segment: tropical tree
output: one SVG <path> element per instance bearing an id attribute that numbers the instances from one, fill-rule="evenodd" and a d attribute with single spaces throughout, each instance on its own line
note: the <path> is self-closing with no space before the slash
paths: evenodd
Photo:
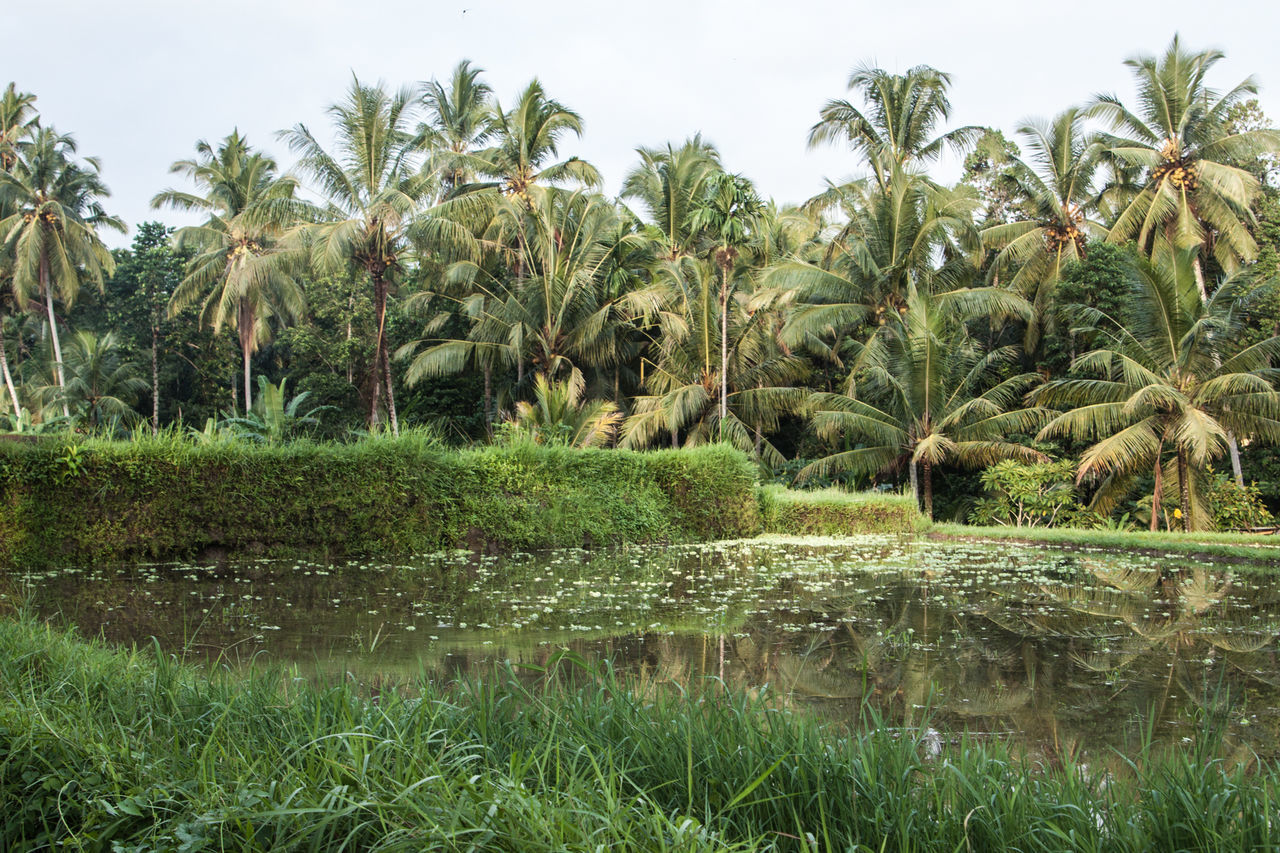
<path id="1" fill-rule="evenodd" d="M 633 412 L 625 424 L 620 446 L 641 449 L 668 438 L 672 446 L 703 444 L 719 440 L 727 442 L 771 466 L 783 462 L 782 456 L 763 436 L 777 431 L 782 415 L 798 412 L 806 394 L 798 384 L 807 372 L 807 363 L 778 344 L 775 312 L 750 309 L 746 286 L 734 286 L 725 311 L 718 300 L 717 267 L 711 260 L 688 256 L 662 262 L 654 270 L 654 284 L 635 293 L 635 304 L 657 330 L 646 362 L 643 386 L 646 393 L 633 398 Z M 713 343 L 717 329 L 727 319 L 727 332 L 717 348 Z M 750 271 L 741 266 L 736 275 L 747 277 Z"/>
<path id="2" fill-rule="evenodd" d="M 1195 270 L 1196 249 L 1159 249 L 1154 262 L 1139 258 L 1132 264 L 1126 310 L 1121 318 L 1084 308 L 1081 318 L 1099 326 L 1106 342 L 1071 363 L 1077 377 L 1052 381 L 1033 393 L 1036 404 L 1068 410 L 1045 424 L 1040 437 L 1066 436 L 1094 442 L 1081 457 L 1078 478 L 1103 478 L 1094 505 L 1107 510 L 1129 488 L 1137 475 L 1149 472 L 1154 476 L 1153 507 L 1161 505 L 1166 479 L 1175 478 L 1184 530 L 1206 526 L 1209 519 L 1193 499 L 1196 480 L 1213 460 L 1226 451 L 1230 433 L 1269 443 L 1280 437 L 1280 395 L 1271 384 L 1280 374 L 1271 364 L 1280 351 L 1280 336 L 1245 347 L 1239 341 L 1250 322 L 1243 296 L 1253 285 L 1244 273 L 1226 279 L 1207 301 L 1201 298 Z M 1159 514 L 1153 511 L 1152 530 Z"/>
<path id="3" fill-rule="evenodd" d="M 743 176 L 716 171 L 707 178 L 704 196 L 698 199 L 690 217 L 690 227 L 703 233 L 710 244 L 710 257 L 721 272 L 719 307 L 721 340 L 720 353 L 720 421 L 723 425 L 727 420 L 728 379 L 728 305 L 731 293 L 732 272 L 742 250 L 752 238 L 756 223 L 765 210 L 750 182 Z"/>
<path id="4" fill-rule="evenodd" d="M 1042 461 L 1044 455 L 1007 437 L 1036 429 L 1044 419 L 1044 410 L 1020 407 L 1024 393 L 1040 379 L 1036 373 L 1009 375 L 1008 366 L 1016 361 L 1015 348 L 1005 347 L 986 352 L 968 333 L 960 319 L 984 314 L 994 317 L 1026 316 L 1030 310 L 1023 300 L 1000 288 L 973 288 L 933 294 L 912 285 L 899 312 L 893 312 L 855 352 L 850 379 L 844 393 L 816 392 L 808 399 L 815 432 L 826 441 L 850 440 L 856 446 L 833 453 L 806 466 L 798 477 L 829 476 L 847 471 L 861 476 L 907 469 L 912 491 L 931 519 L 933 506 L 932 470 L 942 463 L 981 468 L 1003 459 Z"/>
<path id="5" fill-rule="evenodd" d="M 329 107 L 337 135 L 337 148 L 331 154 L 302 123 L 280 134 L 300 157 L 298 167 L 311 177 L 325 201 L 319 224 L 305 228 L 314 266 L 325 272 L 356 271 L 367 276 L 373 289 L 376 331 L 369 427 L 377 427 L 379 403 L 385 388 L 387 412 L 393 434 L 399 431 L 385 327 L 388 296 L 402 270 L 411 245 L 411 227 L 435 191 L 434 175 L 418 169 L 421 136 L 414 132 L 413 97 L 408 88 L 390 92 L 382 84 L 366 85 L 354 78 L 345 102 Z"/>
<path id="6" fill-rule="evenodd" d="M 581 373 L 575 372 L 563 381 L 552 381 L 541 375 L 535 377 L 534 400 L 530 402 L 521 401 L 516 404 L 514 417 L 508 422 L 514 435 L 526 436 L 538 444 L 559 445 L 582 448 L 607 446 L 613 441 L 624 418 L 615 403 L 605 400 L 583 401 L 585 384 Z"/>
<path id="7" fill-rule="evenodd" d="M 512 109 L 506 112 L 495 102 L 487 130 L 495 145 L 478 153 L 482 163 L 479 171 L 497 182 L 478 184 L 476 188 L 497 187 L 504 195 L 518 199 L 528 206 L 536 200 L 530 189 L 539 184 L 575 183 L 585 187 L 598 187 L 602 182 L 599 172 L 589 163 L 576 157 L 550 163 L 557 155 L 561 140 L 567 132 L 581 137 L 583 125 L 579 114 L 547 96 L 541 83 L 534 78 L 521 93 Z"/>
<path id="8" fill-rule="evenodd" d="M 700 202 L 705 198 L 708 181 L 721 170 L 719 152 L 698 134 L 676 148 L 669 143 L 665 148 L 637 148 L 641 161 L 624 179 L 621 195 L 622 199 L 636 199 L 642 204 L 659 247 L 658 254 L 668 259 L 674 259 L 693 252 L 700 233 L 693 223 L 694 214 Z"/>
<path id="9" fill-rule="evenodd" d="M 168 189 L 154 196 L 151 205 L 207 214 L 205 223 L 180 229 L 175 236 L 175 249 L 194 249 L 186 275 L 171 297 L 169 311 L 171 317 L 202 299 L 201 321 L 218 333 L 225 324 L 236 329 L 242 358 L 244 411 L 252 410 L 251 356 L 270 336 L 270 320 L 292 322 L 305 314 L 305 298 L 294 274 L 299 259 L 297 251 L 284 247 L 281 236 L 306 210 L 294 197 L 297 181 L 277 175 L 275 160 L 253 149 L 236 130 L 215 147 L 202 139 L 196 145 L 197 158 L 175 162 L 169 171 L 186 176 L 196 185 L 201 194 Z"/>
<path id="10" fill-rule="evenodd" d="M 140 365 L 125 358 L 118 338 L 113 331 L 100 336 L 83 329 L 72 334 L 65 351 L 64 380 L 46 383 L 38 395 L 44 400 L 43 415 L 45 419 L 56 418 L 60 411 L 75 422 L 90 428 L 98 428 L 113 422 L 127 422 L 137 419 L 138 415 L 134 407 L 140 394 L 150 389 L 148 383 L 141 375 Z"/>
<path id="11" fill-rule="evenodd" d="M 553 380 L 577 371 L 615 366 L 621 357 L 615 326 L 631 322 L 630 293 L 608 290 L 611 261 L 617 242 L 638 239 L 617 229 L 617 211 L 605 197 L 578 190 L 531 187 L 526 198 L 508 197 L 498 208 L 483 243 L 490 246 L 515 246 L 514 260 L 509 267 L 472 260 L 459 261 L 449 268 L 444 288 L 415 295 L 413 305 L 441 296 L 453 302 L 472 325 L 467 338 L 440 341 L 414 356 L 406 375 L 412 384 L 424 377 L 456 373 L 496 352 L 521 375 L 527 360 L 538 374 Z M 420 341 L 403 349 L 406 358 L 420 346 Z M 446 317 L 441 314 L 434 325 L 442 325 Z"/>
<path id="12" fill-rule="evenodd" d="M 93 158 L 76 161 L 74 139 L 51 128 L 39 128 L 32 137 L 19 143 L 12 169 L 0 172 L 0 208 L 6 213 L 0 221 L 0 241 L 19 304 L 42 301 L 53 346 L 56 384 L 64 386 L 63 357 L 54 303 L 56 297 L 67 307 L 75 301 L 85 278 L 102 287 L 104 273 L 109 274 L 114 267 L 113 259 L 97 234 L 100 227 L 125 232 L 124 223 L 104 211 L 100 199 L 109 193 L 100 178 L 100 164 Z"/>
<path id="13" fill-rule="evenodd" d="M 980 200 L 970 187 L 940 188 L 911 171 L 895 170 L 882 191 L 862 184 L 845 185 L 835 196 L 846 222 L 827 244 L 822 257 L 816 260 L 782 260 L 767 273 L 765 281 L 780 306 L 791 306 L 782 338 L 790 346 L 806 345 L 839 361 L 838 346 L 864 323 L 875 323 L 904 306 L 906 295 L 912 288 L 923 291 L 952 289 L 969 281 L 975 269 L 968 249 L 977 243 L 972 215 Z"/>
<path id="14" fill-rule="evenodd" d="M 1054 288 L 1068 264 L 1083 259 L 1089 239 L 1106 237 L 1107 228 L 1090 217 L 1097 192 L 1095 181 L 1101 146 L 1084 132 L 1084 113 L 1072 107 L 1048 122 L 1032 121 L 1018 129 L 1028 157 L 1012 157 L 1002 182 L 1015 202 L 1015 208 L 1031 215 L 1027 218 L 986 228 L 982 232 L 983 247 L 999 250 L 990 268 L 995 279 L 1025 296 L 1034 307 L 1023 344 L 1029 353 L 1035 351 L 1052 299 Z"/>
<path id="15" fill-rule="evenodd" d="M 949 117 L 951 106 L 947 91 L 952 80 L 949 74 L 921 64 L 899 76 L 871 66 L 861 66 L 852 73 L 847 85 L 861 94 L 865 105 L 861 108 L 844 99 L 828 101 L 821 110 L 819 122 L 814 125 L 809 134 L 810 148 L 842 140 L 864 157 L 871 168 L 875 183 L 884 189 L 896 171 L 909 166 L 925 166 L 935 161 L 947 150 L 959 151 L 972 144 L 983 133 L 981 128 L 968 126 L 940 133 L 938 128 Z"/>
<path id="16" fill-rule="evenodd" d="M 1200 290 L 1205 291 L 1201 258 L 1211 253 L 1223 269 L 1231 273 L 1255 257 L 1258 249 L 1248 227 L 1255 221 L 1250 207 L 1261 188 L 1256 177 L 1234 164 L 1265 153 L 1280 152 L 1280 132 L 1273 129 L 1236 130 L 1230 123 L 1230 110 L 1259 88 L 1251 77 L 1223 93 L 1208 87 L 1206 77 L 1213 66 L 1225 56 L 1221 51 L 1188 52 L 1176 34 L 1162 57 L 1137 56 L 1125 61 L 1139 84 L 1137 109 L 1130 110 L 1115 95 L 1099 95 L 1090 107 L 1090 113 L 1109 122 L 1114 133 L 1100 135 L 1100 141 L 1128 178 L 1111 189 L 1125 200 L 1111 229 L 1111 239 L 1119 243 L 1135 239 L 1150 256 L 1159 243 L 1182 249 L 1200 247 L 1202 252 L 1194 257 Z M 1137 179 L 1123 171 L 1125 167 L 1140 169 Z"/>
<path id="17" fill-rule="evenodd" d="M 445 195 L 464 190 L 476 179 L 477 171 L 491 165 L 477 153 L 493 132 L 492 88 L 480 79 L 483 69 L 473 66 L 469 60 L 463 60 L 454 69 L 447 86 L 435 79 L 423 85 L 422 101 L 428 116 L 419 132 L 428 150 L 433 169 L 438 173 Z"/>
<path id="18" fill-rule="evenodd" d="M 38 127 L 38 115 L 34 105 L 36 98 L 35 94 L 18 92 L 15 83 L 10 82 L 0 96 L 0 171 L 11 171 L 17 160 L 19 143 L 34 133 Z"/>

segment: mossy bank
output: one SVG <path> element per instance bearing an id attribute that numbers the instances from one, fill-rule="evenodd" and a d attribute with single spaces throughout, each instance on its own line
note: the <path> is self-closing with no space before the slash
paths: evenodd
<path id="1" fill-rule="evenodd" d="M 651 452 L 587 451 L 529 446 L 454 451 L 412 436 L 402 439 L 376 438 L 348 445 L 299 443 L 286 445 L 196 444 L 177 439 L 0 444 L 0 565 L 38 566 L 252 554 L 380 555 L 459 547 L 495 550 L 604 545 L 622 542 L 689 541 L 754 535 L 762 529 L 754 468 L 744 455 L 723 447 Z"/>

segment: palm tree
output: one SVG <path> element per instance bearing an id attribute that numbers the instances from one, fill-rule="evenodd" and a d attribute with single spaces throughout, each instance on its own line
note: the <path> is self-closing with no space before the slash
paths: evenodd
<path id="1" fill-rule="evenodd" d="M 38 126 L 38 117 L 34 103 L 37 97 L 30 93 L 16 92 L 16 83 L 10 82 L 0 97 L 0 171 L 10 171 L 16 163 L 19 142 L 35 133 Z"/>
<path id="2" fill-rule="evenodd" d="M 801 469 L 800 479 L 849 471 L 861 475 L 908 469 L 912 492 L 932 519 L 932 467 L 951 462 L 967 467 L 984 466 L 1005 458 L 1042 461 L 1043 454 L 1007 440 L 1008 435 L 1027 432 L 1043 422 L 1043 410 L 1019 407 L 1025 391 L 1040 379 L 1037 373 L 1008 376 L 1007 365 L 1016 361 L 1015 349 L 1006 346 L 986 353 L 968 334 L 961 319 L 984 313 L 993 317 L 1026 316 L 1030 309 L 1023 300 L 1000 288 L 982 288 L 959 290 L 932 295 L 913 286 L 907 292 L 904 305 L 879 326 L 866 343 L 858 348 L 846 393 L 814 392 L 809 401 L 815 431 L 827 441 L 848 438 L 859 445 L 822 458 Z"/>
<path id="3" fill-rule="evenodd" d="M 214 147 L 203 139 L 196 144 L 197 159 L 176 161 L 169 171 L 187 176 L 203 195 L 168 189 L 154 196 L 151 206 L 206 213 L 206 223 L 181 229 L 175 236 L 175 248 L 192 247 L 197 251 L 188 264 L 187 274 L 170 298 L 170 317 L 202 298 L 201 324 L 209 323 L 217 334 L 226 323 L 236 328 L 242 357 L 244 411 L 252 410 L 251 355 L 270 337 L 269 319 L 294 320 L 305 314 L 305 296 L 291 272 L 297 253 L 283 249 L 280 237 L 302 211 L 302 205 L 294 199 L 295 180 L 276 176 L 276 161 L 261 152 L 254 151 L 236 130 Z"/>
<path id="4" fill-rule="evenodd" d="M 388 295 L 403 267 L 404 255 L 411 249 L 409 229 L 435 191 L 434 175 L 417 169 L 422 138 L 413 131 L 413 97 L 409 90 L 388 91 L 382 84 L 364 85 L 354 77 L 345 102 L 329 107 L 339 139 L 335 153 L 327 151 L 304 124 L 280 134 L 300 156 L 299 168 L 315 181 L 317 190 L 327 200 L 321 212 L 323 223 L 305 229 L 315 266 L 334 273 L 354 269 L 368 276 L 373 290 L 376 325 L 370 417 L 370 428 L 377 427 L 379 402 L 385 386 L 388 415 L 393 433 L 398 434 L 398 422 L 385 332 Z"/>
<path id="5" fill-rule="evenodd" d="M 860 92 L 867 106 L 860 108 L 843 99 L 828 101 L 821 110 L 819 122 L 810 130 L 809 147 L 843 140 L 868 161 L 877 184 L 884 189 L 895 170 L 910 166 L 924 166 L 936 160 L 947 150 L 962 150 L 981 136 L 982 128 L 967 126 L 938 134 L 939 125 L 950 115 L 951 106 L 947 93 L 951 80 L 950 74 L 922 65 L 911 68 L 902 76 L 865 65 L 855 69 L 848 82 L 848 88 Z"/>
<path id="6" fill-rule="evenodd" d="M 907 170 L 898 169 L 888 176 L 883 191 L 855 183 L 838 189 L 836 197 L 848 222 L 831 238 L 821 259 L 784 261 L 771 268 L 765 280 L 779 304 L 792 306 L 782 338 L 790 346 L 804 345 L 827 351 L 838 361 L 838 352 L 823 342 L 839 342 L 865 322 L 874 322 L 904 306 L 906 294 L 913 288 L 923 291 L 952 289 L 970 278 L 974 269 L 968 250 L 978 239 L 971 217 L 980 200 L 970 188 L 943 189 Z"/>
<path id="7" fill-rule="evenodd" d="M 717 299 L 716 263 L 691 256 L 661 262 L 654 270 L 654 284 L 635 293 L 634 304 L 657 329 L 643 384 L 647 393 L 633 398 L 634 411 L 626 423 L 619 446 L 642 449 L 669 435 L 671 444 L 699 445 L 721 439 L 771 465 L 782 462 L 781 454 L 762 437 L 777 430 L 781 416 L 798 411 L 806 394 L 797 384 L 808 370 L 805 361 L 784 349 L 778 342 L 776 316 L 771 310 L 748 310 L 746 287 L 734 287 L 724 310 Z M 719 371 L 715 366 L 714 332 L 727 318 L 727 331 L 721 342 Z M 738 274 L 745 277 L 748 270 L 739 267 Z"/>
<path id="8" fill-rule="evenodd" d="M 1195 271 L 1196 248 L 1176 250 L 1166 247 L 1158 251 L 1154 262 L 1134 259 L 1125 317 L 1113 318 L 1088 310 L 1083 316 L 1104 328 L 1106 344 L 1075 359 L 1071 369 L 1090 378 L 1067 378 L 1046 384 L 1032 396 L 1039 405 L 1071 408 L 1045 425 L 1040 437 L 1064 436 L 1096 442 L 1082 455 L 1078 477 L 1106 477 L 1094 504 L 1105 507 L 1129 486 L 1136 475 L 1150 471 L 1154 477 L 1154 507 L 1160 507 L 1166 478 L 1165 455 L 1172 453 L 1184 530 L 1207 525 L 1207 518 L 1193 503 L 1193 479 L 1227 449 L 1229 432 L 1265 442 L 1280 439 L 1280 395 L 1271 384 L 1280 374 L 1271 364 L 1280 351 L 1280 336 L 1244 348 L 1238 343 L 1249 320 L 1243 297 L 1251 285 L 1246 274 L 1227 278 L 1207 301 L 1201 299 Z M 1153 511 L 1152 530 L 1159 514 Z"/>
<path id="9" fill-rule="evenodd" d="M 0 97 L 0 171 L 8 172 L 16 163 L 19 143 L 37 130 L 38 118 L 34 105 L 36 99 L 33 94 L 17 92 L 15 84 L 11 82 Z M 20 310 L 13 287 L 11 263 L 8 258 L 0 255 L 0 369 L 14 409 L 14 417 L 21 416 L 21 407 L 9 366 L 4 337 L 4 329 L 8 316 L 16 310 Z M 0 221 L 9 215 L 4 202 L 0 200 Z"/>
<path id="10" fill-rule="evenodd" d="M 529 436 L 535 443 L 583 448 L 608 446 L 612 441 L 624 417 L 613 402 L 602 400 L 584 401 L 584 382 L 580 373 L 574 372 L 567 380 L 551 381 L 541 374 L 536 377 L 534 402 L 517 402 L 514 418 L 509 422 L 517 434 Z"/>
<path id="11" fill-rule="evenodd" d="M 422 101 L 428 118 L 419 132 L 429 150 L 433 168 L 440 176 L 445 195 L 463 190 L 475 180 L 477 171 L 489 164 L 476 153 L 492 134 L 492 88 L 480 79 L 483 69 L 472 66 L 469 60 L 463 60 L 455 67 L 447 86 L 435 80 L 423 85 Z"/>
<path id="12" fill-rule="evenodd" d="M 112 421 L 130 421 L 139 417 L 133 406 L 139 395 L 149 389 L 148 383 L 139 374 L 139 364 L 124 359 L 119 340 L 113 331 L 100 336 L 84 330 L 72 334 L 66 349 L 65 380 L 46 384 L 42 394 L 45 400 L 44 415 L 46 419 L 55 417 L 55 412 L 60 410 L 87 427 L 98 428 Z"/>
<path id="13" fill-rule="evenodd" d="M 1073 107 L 1056 116 L 1051 122 L 1035 121 L 1025 124 L 1018 131 L 1030 156 L 1011 158 L 1004 182 L 1010 195 L 1017 200 L 1017 209 L 1029 212 L 1030 218 L 984 229 L 981 236 L 985 248 L 999 250 L 992 265 L 993 277 L 1008 275 L 1005 284 L 1028 298 L 1034 309 L 1023 344 L 1029 353 L 1035 351 L 1055 287 L 1067 265 L 1084 258 L 1088 239 L 1106 237 L 1107 228 L 1089 216 L 1096 200 L 1095 176 L 1099 163 L 1100 145 L 1084 133 L 1084 114 Z"/>
<path id="14" fill-rule="evenodd" d="M 1225 55 L 1216 49 L 1193 53 L 1184 50 L 1176 34 L 1162 57 L 1138 56 L 1126 60 L 1138 83 L 1138 109 L 1128 110 L 1114 94 L 1096 97 L 1089 112 L 1108 121 L 1116 134 L 1103 134 L 1099 140 L 1121 167 L 1140 167 L 1142 174 L 1128 196 L 1111 229 L 1111 239 L 1121 243 L 1135 238 L 1148 254 L 1153 254 L 1157 242 L 1181 248 L 1202 247 L 1195 261 L 1200 290 L 1204 290 L 1201 256 L 1211 253 L 1225 271 L 1232 272 L 1255 257 L 1258 249 L 1248 230 L 1254 219 L 1250 207 L 1261 189 L 1257 177 L 1231 164 L 1264 153 L 1280 152 L 1280 132 L 1269 128 L 1232 132 L 1228 123 L 1230 109 L 1259 88 L 1251 77 L 1222 94 L 1206 85 L 1207 72 Z"/>
<path id="15" fill-rule="evenodd" d="M 535 201 L 529 190 L 539 184 L 575 183 L 589 188 L 598 187 L 602 182 L 599 172 L 591 164 L 576 157 L 556 162 L 548 162 L 557 156 L 561 138 L 567 133 L 582 136 L 582 121 L 579 115 L 556 100 L 548 98 L 540 82 L 536 78 L 524 89 L 511 111 L 503 111 L 500 104 L 494 104 L 488 131 L 495 144 L 477 155 L 485 162 L 479 171 L 497 180 L 491 186 L 499 188 L 505 195 L 519 199 L 528 207 Z"/>
<path id="16" fill-rule="evenodd" d="M 663 149 L 638 148 L 642 162 L 625 177 L 621 198 L 634 198 L 641 202 L 656 233 L 662 257 L 673 259 L 693 252 L 700 230 L 692 225 L 692 218 L 699 201 L 705 197 L 707 181 L 720 170 L 720 154 L 698 134 L 677 148 L 669 144 Z"/>
<path id="17" fill-rule="evenodd" d="M 721 355 L 720 421 L 723 426 L 727 418 L 728 378 L 728 304 L 730 297 L 731 274 L 742 248 L 746 246 L 764 209 L 750 182 L 743 176 L 716 171 L 707 178 L 704 196 L 696 200 L 690 219 L 690 227 L 705 234 L 711 243 L 710 256 L 721 271 L 720 307 Z"/>
<path id="18" fill-rule="evenodd" d="M 534 186 L 524 198 L 507 198 L 499 207 L 484 242 L 491 246 L 514 246 L 514 278 L 505 267 L 473 261 L 458 261 L 448 272 L 445 289 L 414 295 L 414 305 L 439 295 L 452 300 L 472 323 L 468 338 L 441 341 L 415 356 L 407 372 L 411 384 L 424 377 L 456 373 L 499 352 L 506 363 L 520 365 L 528 358 L 537 374 L 553 379 L 579 371 L 616 365 L 621 357 L 615 326 L 631 322 L 630 294 L 609 292 L 607 285 L 616 242 L 636 241 L 637 237 L 617 229 L 617 211 L 606 198 L 592 193 Z M 412 343 L 402 351 L 406 356 L 418 346 Z"/>
<path id="19" fill-rule="evenodd" d="M 6 214 L 0 221 L 0 244 L 9 260 L 13 287 L 20 303 L 42 299 L 54 352 L 55 375 L 58 386 L 64 385 L 63 359 L 54 306 L 55 294 L 67 307 L 73 303 L 85 278 L 102 287 L 104 275 L 114 270 L 114 261 L 98 235 L 98 227 L 126 231 L 124 223 L 106 213 L 99 200 L 109 193 L 99 177 L 100 165 L 95 158 L 86 158 L 82 164 L 74 160 L 75 142 L 70 136 L 59 134 L 52 128 L 40 128 L 30 139 L 19 143 L 12 169 L 0 172 L 0 209 Z"/>

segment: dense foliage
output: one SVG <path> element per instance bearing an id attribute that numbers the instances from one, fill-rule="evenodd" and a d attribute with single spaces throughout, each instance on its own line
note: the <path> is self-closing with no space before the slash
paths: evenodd
<path id="1" fill-rule="evenodd" d="M 133 425 L 193 427 L 204 437 L 344 439 L 429 423 L 452 444 L 523 441 L 636 449 L 727 443 L 802 482 L 908 487 L 928 514 L 991 516 L 977 491 L 982 468 L 1009 460 L 1033 464 L 1054 456 L 1074 464 L 1073 502 L 1052 523 L 1133 518 L 1154 528 L 1202 529 L 1234 523 L 1210 508 L 1210 465 L 1227 470 L 1242 494 L 1256 477 L 1261 500 L 1280 509 L 1280 480 L 1269 444 L 1279 437 L 1280 271 L 1279 132 L 1258 105 L 1253 78 L 1222 88 L 1219 50 L 1193 51 L 1176 35 L 1162 54 L 1128 59 L 1135 96 L 1102 95 L 1004 134 L 994 128 L 951 126 L 950 74 L 922 65 L 899 74 L 863 65 L 849 77 L 849 97 L 827 101 L 809 134 L 809 144 L 846 146 L 859 174 L 796 206 L 767 201 L 701 137 L 639 150 L 618 199 L 602 194 L 598 169 L 564 149 L 585 131 L 585 119 L 535 80 L 504 102 L 470 61 L 416 89 L 353 81 L 321 131 L 298 124 L 278 135 L 298 159 L 292 172 L 235 131 L 172 165 L 187 185 L 158 191 L 153 203 L 205 217 L 173 234 L 160 223 L 142 223 L 131 250 L 106 253 L 99 232 L 114 227 L 100 164 L 43 121 L 33 96 L 10 84 L 0 103 L 0 414 L 13 432 L 94 431 L 124 437 Z M 949 187 L 929 173 L 945 151 L 964 155 L 964 179 Z"/>
<path id="2" fill-rule="evenodd" d="M 524 443 L 462 451 L 450 450 L 428 436 L 408 432 L 399 438 L 381 437 L 350 444 L 268 443 L 216 440 L 200 443 L 169 435 L 128 442 L 51 440 L 33 444 L 0 441 L 0 565 L 88 565 L 106 561 L 281 552 L 323 555 L 398 554 L 457 547 L 519 549 L 732 538 L 758 533 L 761 525 L 754 470 L 744 455 L 723 447 L 648 453 L 576 450 Z"/>

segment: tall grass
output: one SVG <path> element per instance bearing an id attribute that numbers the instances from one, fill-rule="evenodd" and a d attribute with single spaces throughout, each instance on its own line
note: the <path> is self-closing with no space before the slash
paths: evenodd
<path id="1" fill-rule="evenodd" d="M 1047 768 L 1020 763 L 1002 744 L 964 739 L 933 757 L 920 734 L 894 732 L 873 723 L 851 735 L 710 684 L 687 692 L 626 683 L 567 662 L 529 677 L 507 673 L 449 688 L 427 683 L 361 695 L 348 684 L 315 687 L 285 672 L 201 673 L 148 650 L 123 652 L 80 641 L 21 616 L 0 623 L 0 848 L 17 852 L 65 845 L 89 850 L 620 850 L 1027 851 L 1264 850 L 1276 847 L 1275 769 L 1230 767 L 1215 760 L 1209 739 L 1184 753 L 1137 756 L 1128 772 L 1102 778 L 1078 766 Z"/>

